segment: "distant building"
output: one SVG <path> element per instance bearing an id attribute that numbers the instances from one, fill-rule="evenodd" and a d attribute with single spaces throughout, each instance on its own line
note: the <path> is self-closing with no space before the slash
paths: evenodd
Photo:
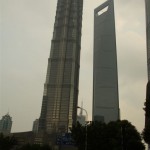
<path id="1" fill-rule="evenodd" d="M 36 134 L 31 131 L 26 131 L 28 132 L 21 132 L 15 133 L 11 133 L 11 135 L 15 137 L 16 140 L 17 138 L 17 147 L 20 148 L 20 146 L 28 144 L 38 144 L 42 145 L 43 144 L 47 144 L 54 150 L 59 150 L 61 146 L 61 150 L 77 150 L 77 147 L 73 145 L 69 145 L 69 143 L 63 144 L 65 143 L 61 143 L 64 142 L 69 142 L 67 141 L 66 140 L 66 135 L 65 137 L 62 141 L 62 142 L 60 143 L 56 143 L 59 142 L 55 139 L 57 139 L 57 135 L 56 134 L 52 134 L 42 133 L 43 132 Z M 69 138 L 67 135 L 68 139 L 69 141 Z"/>
<path id="2" fill-rule="evenodd" d="M 93 61 L 94 59 L 93 70 L 93 120 L 96 121 L 101 121 L 107 123 L 111 121 L 115 121 L 119 119 L 119 106 L 118 85 L 118 77 L 117 64 L 116 43 L 115 23 L 114 10 L 114 1 L 112 0 L 107 0 L 107 1 L 98 7 L 94 10 L 94 56 Z"/>
<path id="3" fill-rule="evenodd" d="M 11 118 L 9 114 L 6 114 L 5 117 L 4 115 L 0 121 L 0 133 L 3 133 L 5 135 L 10 134 L 12 125 L 12 116 Z"/>
<path id="4" fill-rule="evenodd" d="M 33 123 L 33 127 L 32 130 L 34 133 L 38 133 L 39 120 L 40 119 L 36 119 Z"/>
<path id="5" fill-rule="evenodd" d="M 16 138 L 14 139 L 17 139 L 17 144 L 21 146 L 23 145 L 30 144 L 37 144 L 33 142 L 35 141 L 34 140 L 35 136 L 33 132 L 31 131 L 26 131 L 28 132 L 23 132 L 11 133 L 12 136 Z"/>

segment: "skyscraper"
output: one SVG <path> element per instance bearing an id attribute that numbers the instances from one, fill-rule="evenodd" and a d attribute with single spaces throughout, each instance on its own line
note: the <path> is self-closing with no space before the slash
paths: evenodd
<path id="1" fill-rule="evenodd" d="M 146 16 L 146 31 L 147 47 L 147 64 L 148 80 L 147 87 L 146 96 L 145 109 L 146 107 L 145 112 L 146 112 L 145 115 L 145 128 L 146 130 L 149 126 L 150 122 L 150 116 L 147 114 L 149 114 L 148 111 L 150 110 L 149 106 L 150 100 L 150 0 L 145 0 Z M 150 145 L 148 145 L 148 150 L 150 150 Z"/>
<path id="2" fill-rule="evenodd" d="M 5 114 L 7 115 L 4 115 L 0 121 L 0 133 L 3 133 L 5 135 L 10 134 L 12 125 L 12 119 L 9 114 Z"/>
<path id="3" fill-rule="evenodd" d="M 50 57 L 48 60 L 48 64 L 46 80 L 44 87 L 43 101 L 42 104 L 41 115 L 39 119 L 39 131 L 46 131 L 47 133 L 58 132 L 67 132 L 72 125 L 72 124 L 76 122 L 77 116 L 78 91 L 79 74 L 80 62 L 81 34 L 82 20 L 82 16 L 83 0 L 58 0 L 57 4 L 57 8 L 54 27 L 53 38 L 51 42 L 51 50 Z"/>
<path id="4" fill-rule="evenodd" d="M 98 7 L 94 10 L 94 55 L 93 76 L 93 120 L 103 121 L 107 123 L 110 121 L 114 121 L 119 119 L 119 108 L 118 87 L 118 78 L 117 65 L 116 44 L 115 26 L 114 9 L 114 4 L 113 0 L 107 0 L 107 1 Z"/>
<path id="5" fill-rule="evenodd" d="M 146 10 L 146 30 L 147 44 L 147 61 L 148 75 L 148 80 L 150 80 L 150 1 L 149 0 L 145 0 Z"/>
<path id="6" fill-rule="evenodd" d="M 35 133 L 38 133 L 39 121 L 39 119 L 36 119 L 33 123 L 32 131 Z"/>

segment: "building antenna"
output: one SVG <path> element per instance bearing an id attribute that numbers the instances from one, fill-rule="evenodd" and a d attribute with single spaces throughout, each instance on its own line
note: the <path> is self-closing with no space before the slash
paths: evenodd
<path id="1" fill-rule="evenodd" d="M 9 107 L 8 110 L 7 114 L 9 115 Z"/>

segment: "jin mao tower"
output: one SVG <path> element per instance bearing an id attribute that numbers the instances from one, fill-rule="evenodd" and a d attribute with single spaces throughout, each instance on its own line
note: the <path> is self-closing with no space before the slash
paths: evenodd
<path id="1" fill-rule="evenodd" d="M 46 81 L 44 85 L 44 90 L 41 114 L 39 121 L 39 131 L 46 131 L 47 133 L 58 132 L 68 132 L 70 126 L 72 128 L 72 124 L 76 122 L 77 116 L 78 91 L 79 74 L 80 62 L 81 34 L 82 20 L 82 16 L 83 0 L 58 0 L 53 34 L 53 38 L 51 42 L 51 49 L 50 56 L 48 60 L 48 65 L 47 72 Z"/>

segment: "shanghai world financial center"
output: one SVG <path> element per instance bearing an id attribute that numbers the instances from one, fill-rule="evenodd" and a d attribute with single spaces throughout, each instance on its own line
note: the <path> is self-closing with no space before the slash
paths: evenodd
<path id="1" fill-rule="evenodd" d="M 49 56 L 48 63 L 46 81 L 44 85 L 44 89 L 42 105 L 41 114 L 39 120 L 39 131 L 43 131 L 48 133 L 59 132 L 68 132 L 69 128 L 73 126 L 71 125 L 76 122 L 77 107 L 78 99 L 78 88 L 79 76 L 80 60 L 81 38 L 82 16 L 83 0 L 58 0 L 57 4 L 57 8 L 54 26 L 53 39 L 52 37 L 51 47 L 50 58 Z"/>
<path id="2" fill-rule="evenodd" d="M 145 0 L 146 8 L 146 30 L 147 44 L 147 61 L 148 75 L 148 80 L 150 80 L 150 1 L 149 0 Z"/>

